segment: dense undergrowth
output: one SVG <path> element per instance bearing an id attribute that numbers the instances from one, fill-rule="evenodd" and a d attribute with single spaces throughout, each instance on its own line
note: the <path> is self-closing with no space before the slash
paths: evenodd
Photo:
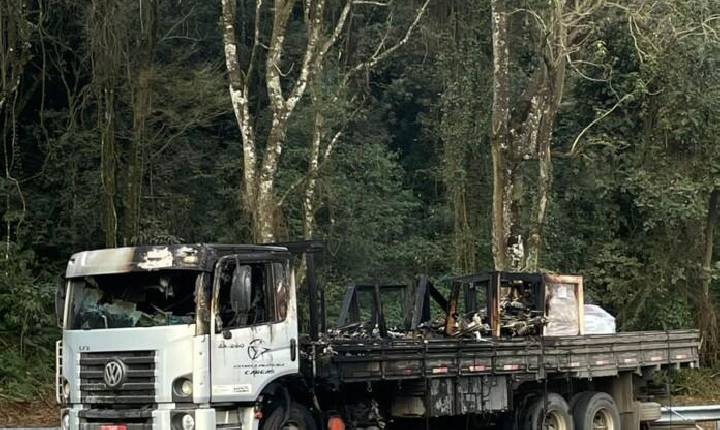
<path id="1" fill-rule="evenodd" d="M 3 354 L 0 354 L 0 399 L 12 402 L 25 402 L 44 397 L 55 388 L 53 379 L 55 374 L 54 363 L 55 363 L 54 352 L 41 347 L 31 352 L 26 351 L 21 353 L 18 347 L 5 348 Z"/>
<path id="2" fill-rule="evenodd" d="M 678 372 L 673 372 L 673 376 L 671 379 L 671 391 L 674 397 L 670 400 L 675 404 L 717 404 L 720 400 L 720 369 L 714 368 L 703 368 L 699 369 L 684 369 Z"/>

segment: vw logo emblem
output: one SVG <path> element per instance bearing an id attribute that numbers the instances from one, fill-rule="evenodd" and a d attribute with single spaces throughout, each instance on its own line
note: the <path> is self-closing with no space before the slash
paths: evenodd
<path id="1" fill-rule="evenodd" d="M 115 388 L 119 386 L 124 382 L 126 371 L 125 366 L 123 362 L 117 359 L 113 359 L 105 364 L 104 375 L 104 380 L 106 384 L 109 388 Z"/>

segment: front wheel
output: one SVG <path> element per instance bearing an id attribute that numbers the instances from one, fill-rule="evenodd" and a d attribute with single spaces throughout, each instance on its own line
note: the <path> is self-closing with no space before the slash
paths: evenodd
<path id="1" fill-rule="evenodd" d="M 286 409 L 287 405 L 281 405 L 275 408 L 267 418 L 262 422 L 260 426 L 262 430 L 317 430 L 317 426 L 315 420 L 306 407 L 293 401 L 290 405 L 290 409 L 286 419 Z"/>

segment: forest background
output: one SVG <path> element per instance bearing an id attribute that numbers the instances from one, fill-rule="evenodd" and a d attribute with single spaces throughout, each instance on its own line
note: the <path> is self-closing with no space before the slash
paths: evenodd
<path id="1" fill-rule="evenodd" d="M 262 242 L 303 238 L 324 239 L 327 244 L 321 276 L 331 309 L 348 281 L 410 281 L 417 273 L 429 273 L 440 282 L 455 274 L 484 269 L 543 270 L 584 274 L 589 299 L 615 314 L 621 330 L 701 327 L 705 363 L 717 365 L 719 344 L 716 304 L 720 285 L 719 241 L 714 238 L 720 219 L 720 2 L 710 0 L 224 0 L 215 3 L 171 0 L 0 0 L 0 103 L 2 247 L 0 258 L 0 402 L 45 399 L 52 390 L 54 342 L 59 336 L 53 313 L 53 295 L 68 257 L 76 251 L 105 247 L 186 242 Z"/>

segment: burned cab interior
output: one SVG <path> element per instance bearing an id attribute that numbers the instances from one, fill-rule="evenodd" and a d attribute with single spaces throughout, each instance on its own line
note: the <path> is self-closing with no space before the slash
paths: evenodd
<path id="1" fill-rule="evenodd" d="M 166 270 L 149 272 L 133 272 L 88 276 L 70 280 L 70 293 L 71 303 L 68 323 L 70 329 L 96 329 L 142 327 L 185 324 L 195 323 L 196 307 L 195 293 L 199 272 L 184 270 Z"/>
<path id="2" fill-rule="evenodd" d="M 362 337 L 406 339 L 457 338 L 470 338 L 480 340 L 486 337 L 509 337 L 539 335 L 553 336 L 583 334 L 583 301 L 582 278 L 578 276 L 537 273 L 484 272 L 450 279 L 437 286 L 426 276 L 420 276 L 411 284 L 387 284 L 351 285 L 347 287 L 340 314 L 335 328 L 327 333 L 335 338 L 351 338 Z M 388 322 L 388 314 L 403 315 L 400 320 Z"/>

